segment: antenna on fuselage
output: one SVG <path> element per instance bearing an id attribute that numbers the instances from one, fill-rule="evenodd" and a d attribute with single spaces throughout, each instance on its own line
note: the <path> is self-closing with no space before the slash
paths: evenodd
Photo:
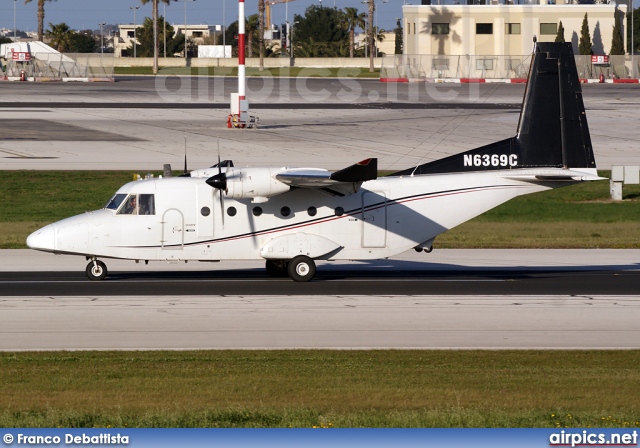
<path id="1" fill-rule="evenodd" d="M 188 174 L 187 161 L 187 135 L 185 132 L 184 137 L 184 171 L 183 175 L 187 175 Z"/>

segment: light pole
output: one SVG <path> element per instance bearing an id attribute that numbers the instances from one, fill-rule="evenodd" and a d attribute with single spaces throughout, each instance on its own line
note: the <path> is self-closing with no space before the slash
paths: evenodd
<path id="1" fill-rule="evenodd" d="M 187 34 L 187 2 L 193 1 L 197 1 L 195 0 L 175 0 L 178 1 L 184 2 L 184 26 L 185 24 L 184 32 L 184 36 L 185 40 L 184 42 L 185 62 L 185 66 L 187 66 L 188 55 Z"/>
<path id="2" fill-rule="evenodd" d="M 134 29 L 133 40 L 134 54 L 134 58 L 138 57 L 137 56 L 137 51 L 136 47 L 137 47 L 136 27 L 136 11 L 141 7 L 139 6 L 131 6 L 130 9 L 133 10 L 134 20 Z"/>
<path id="3" fill-rule="evenodd" d="M 104 51 L 103 31 L 103 26 L 107 24 L 105 23 L 99 23 L 100 28 L 101 40 L 101 57 L 103 57 Z"/>
<path id="4" fill-rule="evenodd" d="M 225 10 L 225 6 L 226 0 L 223 0 L 223 46 L 224 47 L 226 47 L 226 23 Z M 226 50 L 223 48 L 223 52 L 225 55 L 226 57 Z"/>
<path id="5" fill-rule="evenodd" d="M 299 21 L 296 21 L 291 24 L 290 30 L 291 34 L 290 39 L 290 66 L 293 66 L 294 56 L 294 41 L 293 37 L 294 32 L 295 24 L 299 24 Z M 287 25 L 289 24 L 287 21 Z"/>
<path id="6" fill-rule="evenodd" d="M 166 3 L 163 3 L 163 24 L 164 28 L 163 32 L 163 36 L 164 46 L 163 44 L 164 50 L 164 58 L 166 59 L 167 55 L 166 57 Z"/>
<path id="7" fill-rule="evenodd" d="M 14 27 L 13 31 L 14 37 L 14 41 L 15 43 L 17 39 L 16 28 L 16 6 L 17 0 L 14 0 Z"/>

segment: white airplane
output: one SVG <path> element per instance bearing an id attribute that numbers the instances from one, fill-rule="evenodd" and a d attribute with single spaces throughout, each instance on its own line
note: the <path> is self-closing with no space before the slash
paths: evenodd
<path id="1" fill-rule="evenodd" d="M 68 218 L 41 228 L 27 238 L 29 248 L 60 254 L 82 255 L 90 260 L 86 268 L 88 279 L 103 280 L 108 273 L 103 258 L 166 261 L 266 260 L 267 273 L 274 276 L 287 275 L 296 281 L 310 281 L 316 272 L 315 260 L 358 260 L 383 259 L 410 249 L 430 251 L 434 240 L 438 235 L 517 196 L 585 181 L 598 180 L 595 161 L 571 44 L 537 43 L 516 136 L 463 153 L 377 178 L 377 159 L 368 159 L 337 172 L 307 168 L 237 168 L 228 163 L 192 172 L 190 177 L 158 178 L 131 182 L 121 187 L 103 209 Z"/>

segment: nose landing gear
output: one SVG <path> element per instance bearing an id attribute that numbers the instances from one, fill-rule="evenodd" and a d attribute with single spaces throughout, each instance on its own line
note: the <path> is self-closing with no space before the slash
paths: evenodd
<path id="1" fill-rule="evenodd" d="M 92 259 L 88 264 L 86 268 L 86 274 L 89 279 L 95 281 L 102 280 L 106 277 L 107 273 L 107 268 L 104 262 L 96 259 Z"/>

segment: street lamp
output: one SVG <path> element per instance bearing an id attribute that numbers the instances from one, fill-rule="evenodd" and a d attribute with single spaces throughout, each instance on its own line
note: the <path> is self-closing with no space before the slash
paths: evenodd
<path id="1" fill-rule="evenodd" d="M 134 54 L 134 58 L 138 57 L 137 56 L 137 52 L 136 48 L 137 46 L 136 27 L 136 11 L 141 7 L 139 6 L 131 6 L 130 9 L 133 10 L 134 20 L 134 29 L 133 40 Z"/>
<path id="2" fill-rule="evenodd" d="M 16 6 L 17 0 L 14 0 L 14 30 L 13 28 L 14 34 L 14 41 L 15 43 L 17 39 L 16 30 Z"/>
<path id="3" fill-rule="evenodd" d="M 103 26 L 107 24 L 105 23 L 99 23 L 100 28 L 101 40 L 101 57 L 103 57 L 104 51 L 103 31 Z"/>
<path id="4" fill-rule="evenodd" d="M 187 36 L 187 2 L 192 1 L 197 1 L 195 0 L 175 0 L 178 1 L 184 2 L 184 21 L 185 19 L 184 26 L 185 24 L 184 33 L 185 42 L 184 40 L 185 63 L 185 66 L 187 66 L 188 55 Z"/>
<path id="5" fill-rule="evenodd" d="M 287 35 L 291 37 L 289 37 L 290 45 L 289 50 L 290 48 L 290 66 L 293 66 L 294 56 L 294 41 L 293 37 L 294 33 L 294 26 L 295 24 L 299 24 L 299 21 L 296 21 L 291 24 L 290 29 L 290 36 L 288 31 Z M 287 25 L 289 25 L 289 23 L 287 20 Z"/>

